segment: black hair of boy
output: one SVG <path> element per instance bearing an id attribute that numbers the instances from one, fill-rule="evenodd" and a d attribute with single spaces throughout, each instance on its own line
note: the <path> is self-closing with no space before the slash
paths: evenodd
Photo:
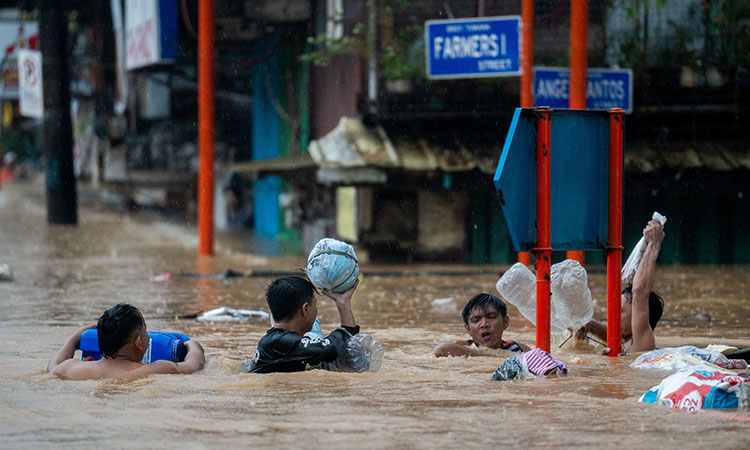
<path id="1" fill-rule="evenodd" d="M 507 314 L 507 308 L 504 302 L 499 298 L 493 295 L 485 293 L 480 293 L 471 298 L 462 311 L 462 317 L 465 324 L 468 324 L 470 314 L 474 309 L 478 308 L 483 311 L 487 309 L 490 305 L 494 307 L 495 311 L 499 312 L 504 319 Z"/>
<path id="2" fill-rule="evenodd" d="M 652 291 L 649 294 L 649 323 L 652 330 L 654 330 L 663 313 L 664 303 L 663 299 L 659 295 Z M 632 286 L 631 286 L 622 291 L 622 295 L 626 296 L 627 300 L 632 303 Z"/>
<path id="3" fill-rule="evenodd" d="M 309 280 L 299 277 L 283 277 L 275 280 L 268 285 L 266 289 L 266 299 L 274 321 L 278 322 L 287 319 L 291 319 L 304 304 L 312 301 L 315 290 L 314 286 Z"/>
<path id="4" fill-rule="evenodd" d="M 99 348 L 102 355 L 106 358 L 115 358 L 115 354 L 126 344 L 134 332 L 145 327 L 145 321 L 140 311 L 135 307 L 128 304 L 121 303 L 109 309 L 98 319 L 97 326 L 97 332 Z"/>

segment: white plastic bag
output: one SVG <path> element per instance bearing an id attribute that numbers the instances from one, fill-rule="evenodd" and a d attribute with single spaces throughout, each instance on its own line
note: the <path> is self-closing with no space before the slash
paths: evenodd
<path id="1" fill-rule="evenodd" d="M 621 278 L 623 286 L 631 285 L 642 256 L 646 246 L 645 238 L 641 237 L 629 256 L 622 268 L 621 273 Z M 659 213 L 655 211 L 652 216 L 652 219 L 657 220 L 663 227 L 668 219 Z"/>

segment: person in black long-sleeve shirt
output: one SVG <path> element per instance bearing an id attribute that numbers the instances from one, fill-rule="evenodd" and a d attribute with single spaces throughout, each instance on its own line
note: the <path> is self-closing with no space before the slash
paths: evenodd
<path id="1" fill-rule="evenodd" d="M 317 300 L 314 287 L 310 281 L 300 277 L 284 277 L 274 281 L 266 288 L 266 298 L 275 324 L 258 343 L 254 357 L 250 364 L 249 372 L 254 373 L 289 372 L 303 371 L 321 364 L 334 361 L 349 339 L 360 331 L 355 322 L 350 303 L 358 282 L 349 290 L 341 294 L 322 290 L 322 293 L 334 301 L 339 312 L 342 326 L 332 331 L 328 337 L 320 340 L 303 336 L 312 329 L 317 313 Z"/>

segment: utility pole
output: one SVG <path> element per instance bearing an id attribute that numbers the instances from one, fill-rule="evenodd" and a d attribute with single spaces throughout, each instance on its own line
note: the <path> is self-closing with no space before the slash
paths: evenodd
<path id="1" fill-rule="evenodd" d="M 67 21 L 63 2 L 56 0 L 38 0 L 40 45 L 43 61 L 44 107 L 44 151 L 46 162 L 47 219 L 49 224 L 77 224 L 77 201 L 76 182 L 73 169 L 72 128 L 70 113 L 70 80 L 67 51 Z"/>
<path id="2" fill-rule="evenodd" d="M 214 0 L 199 0 L 198 49 L 198 116 L 199 128 L 198 132 L 199 152 L 198 207 L 199 256 L 207 256 L 213 254 L 214 151 L 215 121 L 214 32 Z"/>
<path id="3" fill-rule="evenodd" d="M 569 109 L 586 109 L 587 60 L 588 6 L 588 0 L 571 0 L 570 54 L 570 84 Z M 583 265 L 585 261 L 585 252 L 578 250 L 571 250 L 566 253 L 566 257 L 577 261 Z"/>

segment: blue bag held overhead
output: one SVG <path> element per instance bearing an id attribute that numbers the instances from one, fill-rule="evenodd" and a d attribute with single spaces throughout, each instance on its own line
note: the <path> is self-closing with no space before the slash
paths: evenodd
<path id="1" fill-rule="evenodd" d="M 344 242 L 329 238 L 324 238 L 317 243 L 310 253 L 307 266 L 305 271 L 310 280 L 316 287 L 338 293 L 342 293 L 350 289 L 355 283 L 359 275 L 359 267 L 354 248 L 350 245 Z"/>
<path id="2" fill-rule="evenodd" d="M 160 360 L 166 360 L 176 362 L 183 362 L 187 352 L 184 343 L 191 339 L 180 333 L 149 331 L 150 343 L 141 363 L 145 364 Z M 80 342 L 80 348 L 82 352 L 82 359 L 86 360 L 89 357 L 93 357 L 96 361 L 102 358 L 98 344 L 98 335 L 96 329 L 90 329 L 83 332 Z"/>

